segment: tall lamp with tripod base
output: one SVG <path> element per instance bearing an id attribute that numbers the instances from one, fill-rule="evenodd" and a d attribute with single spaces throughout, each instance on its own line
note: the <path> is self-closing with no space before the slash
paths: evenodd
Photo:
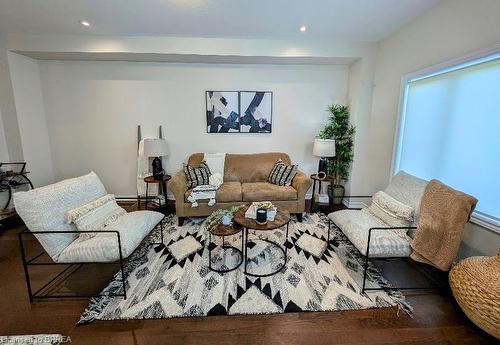
<path id="1" fill-rule="evenodd" d="M 335 140 L 331 139 L 315 139 L 313 147 L 313 155 L 320 157 L 318 167 L 318 178 L 325 178 L 327 175 L 328 158 L 335 157 Z"/>

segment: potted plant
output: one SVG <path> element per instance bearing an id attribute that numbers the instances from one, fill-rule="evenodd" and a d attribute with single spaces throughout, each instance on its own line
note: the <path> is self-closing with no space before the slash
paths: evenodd
<path id="1" fill-rule="evenodd" d="M 326 109 L 330 114 L 329 123 L 318 133 L 318 138 L 323 139 L 335 139 L 335 157 L 330 158 L 328 162 L 328 175 L 333 176 L 333 190 L 330 191 L 330 200 L 335 204 L 340 204 L 344 195 L 345 190 L 343 184 L 348 180 L 350 171 L 350 166 L 353 160 L 353 145 L 354 141 L 355 127 L 349 123 L 349 110 L 348 106 L 340 105 L 331 105 Z"/>

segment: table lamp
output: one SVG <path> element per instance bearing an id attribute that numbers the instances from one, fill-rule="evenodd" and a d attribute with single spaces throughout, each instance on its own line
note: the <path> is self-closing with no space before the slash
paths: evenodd
<path id="1" fill-rule="evenodd" d="M 313 147 L 313 155 L 320 157 L 318 168 L 318 178 L 325 178 L 327 175 L 327 168 L 328 158 L 335 156 L 335 139 L 315 139 Z"/>
<path id="2" fill-rule="evenodd" d="M 164 173 L 162 166 L 161 157 L 169 155 L 169 150 L 168 145 L 165 139 L 148 138 L 144 140 L 144 155 L 147 157 L 155 157 L 152 163 L 152 168 L 153 176 L 157 179 L 161 179 Z"/>

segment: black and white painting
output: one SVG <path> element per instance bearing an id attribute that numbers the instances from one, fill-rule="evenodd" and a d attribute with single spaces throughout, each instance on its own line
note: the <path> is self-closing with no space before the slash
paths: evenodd
<path id="1" fill-rule="evenodd" d="M 240 94 L 240 109 L 241 113 L 240 118 L 240 132 L 245 133 L 270 133 L 272 126 L 272 92 L 254 92 L 242 91 Z"/>
<path id="2" fill-rule="evenodd" d="M 268 91 L 206 91 L 207 117 L 207 133 L 229 133 L 233 132 L 246 133 L 271 133 L 272 127 L 272 92 Z"/>
<path id="3" fill-rule="evenodd" d="M 239 95 L 237 91 L 206 91 L 207 123 L 207 133 L 219 133 L 238 132 L 240 131 L 239 116 Z"/>

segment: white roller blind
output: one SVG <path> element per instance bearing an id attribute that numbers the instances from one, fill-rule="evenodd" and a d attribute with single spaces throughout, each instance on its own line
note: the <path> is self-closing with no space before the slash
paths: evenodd
<path id="1" fill-rule="evenodd" d="M 494 60 L 480 63 L 448 72 L 409 82 L 406 89 L 406 103 L 402 113 L 395 165 L 395 170 L 403 170 L 425 179 L 438 179 L 458 190 L 466 192 L 479 200 L 476 210 L 480 215 L 484 215 L 497 224 L 500 219 L 500 60 L 497 56 Z"/>

